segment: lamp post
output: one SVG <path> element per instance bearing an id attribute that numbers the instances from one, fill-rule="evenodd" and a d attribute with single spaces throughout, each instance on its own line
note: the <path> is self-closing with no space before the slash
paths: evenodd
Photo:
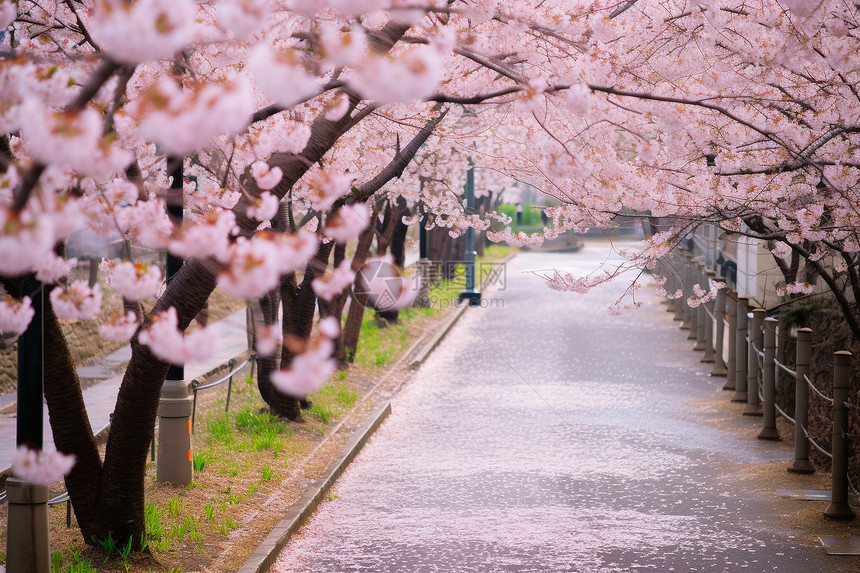
<path id="1" fill-rule="evenodd" d="M 184 380 L 184 367 L 171 365 L 168 371 L 162 390 L 162 394 L 158 410 L 159 424 L 157 470 L 157 482 L 168 482 L 180 485 L 188 485 L 193 479 L 192 467 L 191 420 L 193 405 L 193 399 Z M 176 221 L 181 222 L 183 218 L 183 158 L 169 158 L 168 164 L 174 161 L 179 162 L 172 174 L 172 180 L 166 199 L 168 214 Z M 166 267 L 167 281 L 171 280 L 182 267 L 182 260 L 168 253 Z"/>
<path id="2" fill-rule="evenodd" d="M 42 450 L 43 442 L 44 303 L 44 288 L 34 277 L 28 277 L 24 282 L 24 295 L 31 297 L 34 315 L 27 329 L 18 339 L 16 445 Z M 9 501 L 6 564 L 9 573 L 50 573 L 50 559 L 48 513 L 48 485 L 35 485 L 11 476 L 6 482 L 7 497 Z"/>
<path id="3" fill-rule="evenodd" d="M 469 306 L 479 306 L 481 301 L 481 293 L 475 289 L 475 264 L 476 258 L 474 229 L 470 227 L 466 230 L 465 239 L 465 247 L 464 258 L 466 274 L 466 287 L 459 295 L 458 300 L 468 300 Z M 465 189 L 466 197 L 466 212 L 471 215 L 475 210 L 474 183 L 474 162 L 469 158 L 469 168 L 467 172 Z"/>
<path id="4" fill-rule="evenodd" d="M 432 271 L 432 261 L 428 258 L 427 249 L 427 233 L 426 228 L 428 217 L 424 209 L 423 203 L 419 203 L 416 207 L 419 211 L 420 215 L 419 226 L 419 259 L 416 264 L 416 277 L 418 281 L 418 296 L 414 305 L 423 308 L 429 308 L 431 304 L 429 293 L 430 284 L 433 279 L 431 275 Z M 423 188 L 423 179 L 421 184 Z"/>

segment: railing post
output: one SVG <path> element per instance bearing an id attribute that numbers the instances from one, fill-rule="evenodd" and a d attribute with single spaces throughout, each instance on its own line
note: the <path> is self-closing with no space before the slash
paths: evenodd
<path id="1" fill-rule="evenodd" d="M 191 427 L 192 433 L 195 424 L 196 414 L 196 408 L 198 388 L 200 385 L 200 380 L 196 378 L 192 380 L 191 387 L 193 394 L 193 398 L 191 420 Z"/>
<path id="2" fill-rule="evenodd" d="M 717 291 L 716 301 L 714 305 L 715 329 L 714 354 L 715 364 L 711 372 L 711 376 L 726 377 L 727 371 L 725 361 L 723 354 L 725 326 L 724 323 L 726 312 L 726 305 L 727 301 L 726 292 L 727 288 L 722 288 Z M 715 277 L 716 281 L 724 282 L 724 277 Z"/>
<path id="3" fill-rule="evenodd" d="M 848 412 L 846 404 L 849 393 L 849 371 L 852 354 L 847 351 L 836 351 L 834 356 L 833 407 L 832 438 L 832 501 L 825 511 L 825 516 L 834 519 L 849 520 L 854 518 L 854 513 L 848 505 L 848 459 L 849 453 L 848 434 Z"/>
<path id="4" fill-rule="evenodd" d="M 747 404 L 742 415 L 751 416 L 762 416 L 763 413 L 760 407 L 759 386 L 761 375 L 756 348 L 761 350 L 763 341 L 762 326 L 766 311 L 763 309 L 757 308 L 752 310 L 749 316 L 749 328 L 748 333 L 749 343 L 748 347 L 747 390 Z"/>
<path id="5" fill-rule="evenodd" d="M 763 319 L 764 333 L 764 352 L 762 376 L 763 410 L 763 420 L 762 429 L 758 435 L 758 439 L 767 440 L 780 440 L 779 434 L 776 426 L 775 397 L 775 378 L 776 330 L 779 321 L 771 317 Z"/>
<path id="6" fill-rule="evenodd" d="M 735 392 L 731 399 L 732 402 L 747 402 L 747 341 L 748 325 L 747 320 L 748 308 L 748 297 L 738 296 L 736 306 L 736 345 L 735 368 Z"/>
<path id="7" fill-rule="evenodd" d="M 684 313 L 684 309 L 685 305 L 683 292 L 684 288 L 682 277 L 684 272 L 683 261 L 684 257 L 682 255 L 675 253 L 674 260 L 675 271 L 672 276 L 673 287 L 670 292 L 674 293 L 679 288 L 682 292 L 681 298 L 673 299 L 674 304 L 673 309 L 674 313 L 673 320 L 682 322 L 681 327 L 683 329 Z"/>
<path id="8" fill-rule="evenodd" d="M 189 385 L 182 380 L 166 380 L 163 386 L 161 400 L 158 411 L 159 419 L 159 432 L 156 477 L 158 483 L 169 482 L 178 485 L 189 485 L 193 479 L 191 434 L 192 424 L 193 397 L 189 393 Z"/>
<path id="9" fill-rule="evenodd" d="M 707 314 L 705 308 L 705 303 L 701 303 L 695 310 L 696 317 L 695 321 L 696 331 L 696 343 L 692 350 L 697 351 L 705 351 L 706 347 L 705 341 L 706 339 L 705 333 L 707 321 Z M 696 262 L 695 270 L 696 282 L 705 293 L 709 291 L 708 279 L 704 272 L 704 266 Z"/>
<path id="10" fill-rule="evenodd" d="M 737 335 L 737 293 L 734 289 L 727 291 L 727 296 L 728 306 L 727 310 L 729 331 L 728 342 L 728 353 L 726 382 L 723 389 L 731 391 L 735 390 L 736 364 L 736 355 L 737 347 L 736 343 Z"/>
<path id="11" fill-rule="evenodd" d="M 795 460 L 788 470 L 795 473 L 811 473 L 815 471 L 809 460 L 809 444 L 805 432 L 808 420 L 809 389 L 804 377 L 808 374 L 811 355 L 811 344 L 812 330 L 808 328 L 800 328 L 797 333 L 797 339 L 795 389 Z"/>
<path id="12" fill-rule="evenodd" d="M 703 332 L 704 355 L 700 361 L 702 363 L 712 363 L 715 361 L 714 340 L 714 322 L 713 315 L 715 307 L 713 299 L 709 299 L 703 306 L 703 310 L 701 318 L 703 323 L 700 328 Z M 710 292 L 711 284 L 715 275 L 712 271 L 706 270 L 704 276 L 707 291 Z"/>
<path id="13" fill-rule="evenodd" d="M 682 286 L 684 293 L 682 297 L 683 315 L 683 321 L 680 328 L 683 330 L 689 330 L 687 340 L 694 340 L 696 337 L 696 314 L 694 309 L 688 304 L 687 299 L 693 295 L 693 284 L 695 281 L 692 270 L 693 266 L 690 255 L 685 251 L 683 261 L 683 269 L 682 277 L 684 286 Z"/>

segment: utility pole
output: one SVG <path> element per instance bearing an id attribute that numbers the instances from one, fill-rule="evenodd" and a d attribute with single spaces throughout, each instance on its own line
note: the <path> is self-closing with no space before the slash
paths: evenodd
<path id="1" fill-rule="evenodd" d="M 157 472 L 157 482 L 168 482 L 179 485 L 187 485 L 192 481 L 193 475 L 191 432 L 191 418 L 193 406 L 193 398 L 190 394 L 188 385 L 184 380 L 184 367 L 171 365 L 164 383 L 158 411 L 159 419 Z M 172 173 L 172 181 L 166 197 L 167 211 L 174 223 L 181 223 L 183 219 L 183 157 L 168 158 L 168 165 L 178 163 Z M 167 253 L 166 273 L 168 282 L 181 269 L 183 260 Z"/>
<path id="2" fill-rule="evenodd" d="M 464 259 L 466 274 L 466 287 L 459 295 L 458 300 L 468 300 L 469 306 L 479 306 L 481 301 L 481 293 L 475 289 L 476 256 L 474 230 L 470 227 L 466 230 L 465 239 L 465 246 Z M 474 164 L 470 157 L 465 186 L 466 200 L 466 210 L 467 214 L 473 214 L 475 210 L 474 181 Z"/>
<path id="3" fill-rule="evenodd" d="M 41 450 L 43 446 L 44 302 L 44 286 L 32 276 L 24 280 L 23 295 L 31 297 L 34 314 L 27 330 L 18 338 L 17 397 L 17 413 L 16 442 L 17 446 L 25 445 L 32 449 Z M 35 485 L 11 476 L 6 482 L 7 496 L 9 502 L 6 564 L 8 573 L 50 573 L 50 556 L 47 500 L 49 493 L 47 485 Z"/>

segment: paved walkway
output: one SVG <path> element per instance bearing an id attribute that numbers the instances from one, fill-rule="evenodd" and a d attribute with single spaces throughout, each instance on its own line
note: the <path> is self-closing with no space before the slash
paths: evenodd
<path id="1" fill-rule="evenodd" d="M 104 378 L 84 389 L 84 398 L 93 432 L 107 424 L 114 409 L 117 394 L 125 367 L 131 355 L 130 347 L 126 346 L 88 366 L 77 369 L 81 378 Z M 220 343 L 217 352 L 205 361 L 191 362 L 185 365 L 185 379 L 190 380 L 202 376 L 242 353 L 248 348 L 246 329 L 246 311 L 242 309 L 221 320 L 210 325 L 219 335 Z M 16 427 L 17 421 L 14 408 L 15 393 L 3 396 L 0 405 L 7 414 L 0 414 L 0 471 L 10 467 L 12 456 L 16 446 Z M 44 447 L 53 449 L 53 438 L 48 419 L 47 406 L 44 410 Z"/>
<path id="2" fill-rule="evenodd" d="M 559 267 L 585 273 L 607 256 L 606 243 L 588 243 L 578 254 L 522 253 L 507 268 L 507 289 L 485 295 L 496 308 L 471 309 L 393 402 L 393 413 L 336 485 L 333 495 L 282 553 L 274 571 L 410 571 L 573 571 L 587 573 L 634 571 L 778 571 L 782 573 L 857 571 L 858 558 L 828 556 L 815 537 L 792 521 L 797 503 L 814 503 L 777 498 L 776 488 L 755 478 L 770 460 L 785 466 L 791 445 L 759 442 L 736 430 L 738 426 L 754 428 L 756 420 L 738 418 L 726 427 L 721 379 L 709 378 L 685 336 L 648 291 L 641 294 L 648 306 L 616 318 L 605 311 L 625 286 L 620 281 L 584 295 L 551 292 L 526 271 Z"/>

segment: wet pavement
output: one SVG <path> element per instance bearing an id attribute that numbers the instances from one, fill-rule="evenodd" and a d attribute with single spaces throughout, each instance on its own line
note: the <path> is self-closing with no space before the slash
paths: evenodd
<path id="1" fill-rule="evenodd" d="M 605 311 L 627 285 L 620 280 L 585 295 L 552 292 L 526 270 L 558 268 L 584 273 L 607 257 L 607 243 L 589 243 L 578 253 L 521 253 L 508 265 L 506 289 L 484 294 L 493 302 L 486 308 L 470 309 L 392 403 L 393 413 L 336 485 L 331 496 L 281 554 L 273 572 L 374 571 L 567 571 L 587 573 L 634 571 L 766 571 L 795 572 L 857 570 L 858 558 L 828 556 L 818 541 L 778 515 L 777 504 L 810 503 L 779 499 L 774 489 L 760 487 L 748 478 L 757 465 L 790 457 L 790 444 L 764 443 L 713 422 L 714 411 L 703 411 L 702 403 L 719 397 L 724 380 L 705 376 L 711 367 L 699 363 L 700 356 L 648 289 L 642 291 L 643 309 L 617 317 Z"/>

